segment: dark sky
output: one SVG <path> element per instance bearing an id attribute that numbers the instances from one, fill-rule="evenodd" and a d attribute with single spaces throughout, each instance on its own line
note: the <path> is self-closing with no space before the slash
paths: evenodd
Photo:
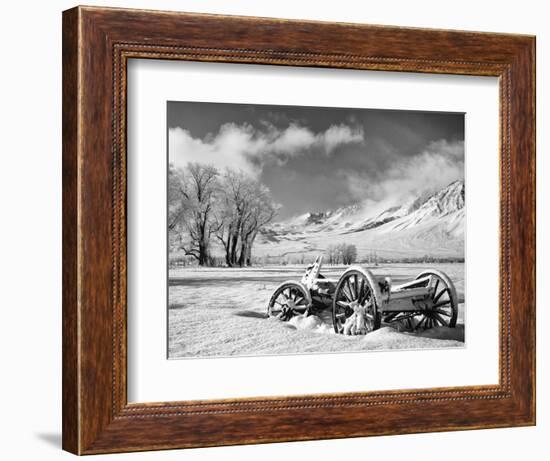
<path id="1" fill-rule="evenodd" d="M 385 202 L 399 201 L 428 190 L 435 190 L 464 175 L 464 114 L 453 113 L 360 109 L 190 102 L 167 102 L 167 115 L 169 146 L 169 161 L 182 168 L 189 160 L 213 164 L 222 170 L 226 167 L 243 170 L 267 185 L 276 201 L 281 204 L 280 219 L 307 212 L 331 209 L 360 201 Z"/>

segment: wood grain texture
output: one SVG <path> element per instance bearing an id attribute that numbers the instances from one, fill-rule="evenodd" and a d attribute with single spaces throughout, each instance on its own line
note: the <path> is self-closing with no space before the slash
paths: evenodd
<path id="1" fill-rule="evenodd" d="M 535 76 L 535 37 L 511 35 L 238 17 L 81 7 L 63 13 L 63 449 L 80 454 L 298 440 L 529 425 L 535 423 Z M 127 404 L 126 391 L 126 62 L 133 58 L 189 60 L 360 69 L 498 76 L 500 80 L 501 237 L 500 286 L 500 380 L 499 385 L 404 391 L 141 404 Z"/>

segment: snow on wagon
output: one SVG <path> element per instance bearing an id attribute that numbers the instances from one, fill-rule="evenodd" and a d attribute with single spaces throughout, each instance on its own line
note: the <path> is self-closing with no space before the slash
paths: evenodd
<path id="1" fill-rule="evenodd" d="M 389 277 L 377 277 L 368 269 L 358 266 L 350 267 L 336 280 L 326 278 L 321 274 L 322 256 L 318 256 L 306 269 L 301 281 L 287 281 L 278 286 L 269 300 L 267 311 L 268 316 L 288 320 L 298 314 L 309 315 L 332 307 L 332 322 L 336 334 L 355 335 L 365 334 L 379 328 L 382 322 L 389 324 L 397 324 L 402 328 L 413 331 L 441 326 L 456 327 L 458 308 L 457 293 L 454 284 L 444 272 L 433 269 L 421 272 L 415 279 L 399 285 L 393 285 Z"/>

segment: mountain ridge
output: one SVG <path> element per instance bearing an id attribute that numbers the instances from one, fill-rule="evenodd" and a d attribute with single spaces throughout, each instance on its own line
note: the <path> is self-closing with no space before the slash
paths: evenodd
<path id="1" fill-rule="evenodd" d="M 289 253 L 324 251 L 329 244 L 347 242 L 357 245 L 359 253 L 382 251 L 389 254 L 417 255 L 421 253 L 447 256 L 462 257 L 464 253 L 465 199 L 465 186 L 463 180 L 456 180 L 436 192 L 419 195 L 403 203 L 396 203 L 380 212 L 371 212 L 368 206 L 361 202 L 331 210 L 311 212 L 274 224 L 263 230 L 260 236 L 258 250 L 262 255 L 282 252 Z"/>

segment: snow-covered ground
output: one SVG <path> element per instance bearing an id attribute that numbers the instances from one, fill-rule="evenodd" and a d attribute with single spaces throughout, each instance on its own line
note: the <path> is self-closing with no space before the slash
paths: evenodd
<path id="1" fill-rule="evenodd" d="M 220 268 L 185 268 L 171 270 L 169 274 L 169 300 L 168 321 L 170 358 L 318 353 L 375 350 L 457 347 L 464 346 L 464 264 L 402 264 L 382 265 L 370 268 L 376 275 L 391 276 L 395 284 L 414 278 L 420 272 L 428 268 L 435 268 L 445 271 L 455 283 L 459 296 L 459 314 L 457 328 L 450 329 L 442 327 L 413 334 L 399 331 L 383 324 L 382 328 L 365 336 L 346 336 L 334 334 L 329 309 L 322 316 L 296 317 L 289 322 L 265 318 L 266 306 L 274 288 L 284 280 L 299 280 L 304 270 L 304 266 L 271 266 L 240 269 Z M 329 278 L 338 278 L 346 267 L 323 267 L 322 273 Z"/>

